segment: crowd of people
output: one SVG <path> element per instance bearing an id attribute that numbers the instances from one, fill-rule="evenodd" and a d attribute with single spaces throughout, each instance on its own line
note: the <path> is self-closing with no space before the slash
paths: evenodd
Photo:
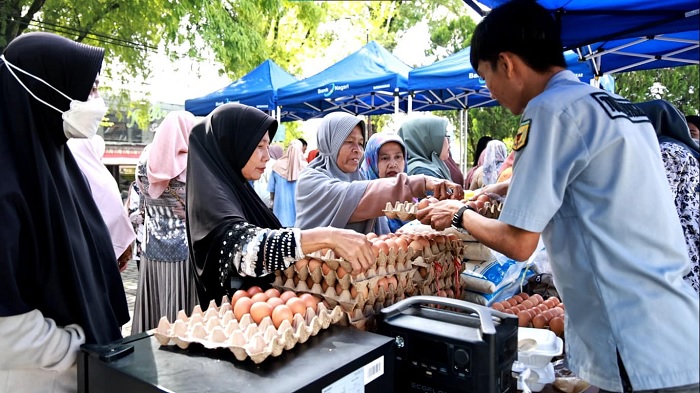
<path id="1" fill-rule="evenodd" d="M 252 286 L 269 287 L 276 273 L 315 251 L 328 248 L 351 263 L 353 275 L 365 271 L 376 262 L 366 233 L 390 234 L 408 223 L 384 217 L 385 204 L 431 198 L 439 200 L 418 211 L 418 220 L 439 230 L 452 226 L 466 230 L 483 244 L 516 260 L 527 260 L 543 238 L 560 293 L 567 306 L 566 342 L 570 370 L 607 392 L 648 391 L 692 392 L 698 389 L 700 193 L 698 116 L 685 117 L 667 101 L 635 104 L 582 83 L 566 68 L 556 23 L 542 7 L 512 2 L 492 10 L 478 25 L 472 39 L 471 63 L 499 102 L 522 120 L 511 148 L 503 141 L 484 136 L 477 143 L 472 167 L 465 176 L 451 156 L 447 119 L 433 115 L 411 115 L 396 130 L 369 134 L 363 118 L 342 112 L 327 113 L 318 126 L 316 148 L 308 152 L 305 139 L 292 140 L 286 147 L 272 142 L 279 126 L 277 120 L 254 107 L 233 103 L 223 104 L 201 119 L 183 110 L 170 112 L 158 127 L 153 142 L 144 149 L 125 203 L 121 201 L 117 184 L 101 163 L 105 143 L 95 132 L 107 109 L 98 92 L 104 50 L 51 34 L 27 33 L 10 42 L 0 59 L 0 162 L 6 173 L 0 188 L 0 236 L 3 273 L 0 278 L 0 391 L 74 391 L 76 386 L 76 359 L 81 343 L 105 344 L 121 338 L 120 327 L 130 320 L 120 273 L 130 259 L 138 262 L 138 285 L 131 333 L 153 330 L 163 315 L 172 321 L 179 312 Z M 499 219 L 485 218 L 464 202 L 464 189 L 503 195 L 505 203 Z M 625 108 L 624 115 L 608 116 L 610 99 Z"/>

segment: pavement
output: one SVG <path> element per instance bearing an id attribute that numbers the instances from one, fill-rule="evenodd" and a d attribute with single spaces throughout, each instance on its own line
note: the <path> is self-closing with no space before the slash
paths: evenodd
<path id="1" fill-rule="evenodd" d="M 128 323 L 122 326 L 122 335 L 125 337 L 131 335 L 131 327 L 133 316 L 136 292 L 137 291 L 138 275 L 138 271 L 136 261 L 132 260 L 128 263 L 126 270 L 121 273 L 122 278 L 129 309 L 130 319 Z"/>

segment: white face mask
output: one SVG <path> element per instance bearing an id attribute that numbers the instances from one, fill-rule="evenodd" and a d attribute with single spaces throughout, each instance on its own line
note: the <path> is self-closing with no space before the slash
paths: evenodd
<path id="1" fill-rule="evenodd" d="M 84 101 L 73 100 L 65 94 L 41 79 L 17 67 L 10 63 L 5 59 L 4 55 L 0 55 L 0 57 L 8 66 L 8 70 L 29 94 L 39 101 L 62 114 L 64 134 L 68 139 L 73 138 L 90 138 L 96 134 L 100 123 L 108 109 L 104 101 L 101 97 Z M 58 109 L 50 104 L 39 98 L 24 85 L 14 72 L 13 68 L 40 81 L 53 89 L 70 101 L 70 109 L 64 112 Z"/>

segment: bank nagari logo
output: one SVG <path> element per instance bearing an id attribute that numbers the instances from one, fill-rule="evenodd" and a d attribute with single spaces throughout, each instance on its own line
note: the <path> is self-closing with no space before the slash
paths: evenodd
<path id="1" fill-rule="evenodd" d="M 336 86 L 333 82 L 330 86 L 325 86 L 327 87 L 317 89 L 317 94 L 321 94 L 325 97 L 329 97 L 336 91 L 343 91 L 349 88 L 349 84 L 340 85 Z"/>

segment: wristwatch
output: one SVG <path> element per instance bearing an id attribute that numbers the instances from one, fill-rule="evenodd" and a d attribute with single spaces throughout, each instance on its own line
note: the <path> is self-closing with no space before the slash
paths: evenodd
<path id="1" fill-rule="evenodd" d="M 455 213 L 453 217 L 451 222 L 452 226 L 459 229 L 463 229 L 462 220 L 463 213 L 467 210 L 477 211 L 475 209 L 468 205 L 464 205 Z"/>

